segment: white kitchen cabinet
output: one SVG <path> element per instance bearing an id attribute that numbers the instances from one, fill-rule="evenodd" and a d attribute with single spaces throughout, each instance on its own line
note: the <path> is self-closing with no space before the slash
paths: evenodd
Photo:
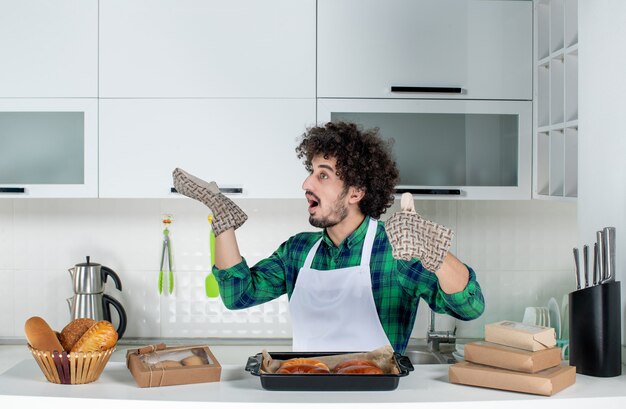
<path id="1" fill-rule="evenodd" d="M 532 101 L 501 101 L 394 99 L 318 99 L 318 118 L 320 122 L 343 120 L 356 123 L 365 129 L 378 128 L 383 139 L 393 139 L 392 151 L 400 172 L 399 184 L 396 188 L 397 193 L 408 191 L 421 199 L 522 200 L 531 198 Z"/>
<path id="2" fill-rule="evenodd" d="M 301 198 L 303 194 L 301 188 L 306 172 L 295 152 L 298 137 L 315 121 L 315 99 L 101 99 L 100 107 L 100 197 L 117 198 L 166 198 L 180 196 L 171 192 L 173 168 L 179 167 L 203 179 L 216 181 L 221 188 L 241 188 L 243 192 L 235 197 L 268 198 Z"/>
<path id="3" fill-rule="evenodd" d="M 532 100 L 532 1 L 441 0 L 318 0 L 318 98 L 443 98 Z M 409 87 L 408 92 L 392 92 L 392 87 Z"/>
<path id="4" fill-rule="evenodd" d="M 0 98 L 0 198 L 58 197 L 98 197 L 98 103 L 96 98 L 87 99 L 73 98 L 64 99 L 42 98 L 34 99 L 22 98 L 16 99 Z"/>
<path id="5" fill-rule="evenodd" d="M 98 85 L 98 0 L 19 0 L 0 0 L 0 98 L 35 97 L 97 97 Z"/>
<path id="6" fill-rule="evenodd" d="M 533 197 L 537 199 L 568 201 L 575 201 L 578 193 L 578 31 L 577 0 L 535 0 L 535 71 L 536 79 L 534 93 L 534 107 L 536 112 L 534 122 L 534 168 Z"/>
<path id="7" fill-rule="evenodd" d="M 237 97 L 270 98 L 315 98 L 315 0 L 228 0 L 100 0 L 100 97 Z"/>

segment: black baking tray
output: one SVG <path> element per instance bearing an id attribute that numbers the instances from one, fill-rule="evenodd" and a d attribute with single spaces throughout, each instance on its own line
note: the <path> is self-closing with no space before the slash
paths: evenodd
<path id="1" fill-rule="evenodd" d="M 414 368 L 409 358 L 397 353 L 393 354 L 400 373 L 396 374 L 369 375 L 357 374 L 278 374 L 260 373 L 263 356 L 259 353 L 249 357 L 245 369 L 253 375 L 260 377 L 262 387 L 267 390 L 286 391 L 386 391 L 396 389 L 400 378 L 408 375 Z M 294 358 L 307 358 L 347 354 L 351 352 L 269 352 L 272 358 L 283 360 Z"/>

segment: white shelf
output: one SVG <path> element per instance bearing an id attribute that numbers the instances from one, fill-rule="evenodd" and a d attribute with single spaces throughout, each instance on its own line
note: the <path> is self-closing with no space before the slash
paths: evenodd
<path id="1" fill-rule="evenodd" d="M 554 196 L 538 194 L 534 194 L 533 199 L 540 200 L 551 201 L 555 201 L 555 197 Z M 577 202 L 577 198 L 575 197 L 560 197 L 558 200 L 562 202 Z"/>
<path id="2" fill-rule="evenodd" d="M 535 66 L 544 66 L 549 67 L 550 60 L 559 58 L 563 59 L 565 55 L 574 54 L 578 55 L 578 44 L 574 44 L 566 48 L 562 48 L 555 51 L 537 60 Z"/>
<path id="3" fill-rule="evenodd" d="M 566 122 L 553 124 L 544 126 L 536 127 L 535 132 L 537 133 L 548 132 L 554 130 L 562 130 L 566 128 L 573 128 L 577 129 L 578 127 L 578 120 L 574 120 Z"/>
<path id="4" fill-rule="evenodd" d="M 578 43 L 576 43 L 574 44 L 569 46 L 564 50 L 565 54 L 570 54 L 574 53 L 577 54 L 578 52 Z"/>
<path id="5" fill-rule="evenodd" d="M 577 196 L 578 172 L 578 21 L 577 14 L 578 0 L 535 0 L 535 37 L 534 148 L 534 179 L 533 198 L 544 200 L 552 200 L 575 201 Z"/>

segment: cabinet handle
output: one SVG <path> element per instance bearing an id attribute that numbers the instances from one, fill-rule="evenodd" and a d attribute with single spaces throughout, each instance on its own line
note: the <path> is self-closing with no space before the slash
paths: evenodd
<path id="1" fill-rule="evenodd" d="M 401 86 L 391 86 L 391 92 L 396 92 L 419 93 L 440 93 L 461 94 L 463 93 L 463 89 L 459 87 L 423 87 Z"/>
<path id="2" fill-rule="evenodd" d="M 230 187 L 226 187 L 224 188 L 219 188 L 220 192 L 224 193 L 239 194 L 243 193 L 243 189 L 242 188 Z"/>
<path id="3" fill-rule="evenodd" d="M 0 187 L 0 193 L 25 193 L 25 188 L 21 187 Z"/>
<path id="4" fill-rule="evenodd" d="M 229 194 L 238 193 L 243 193 L 243 189 L 242 188 L 234 187 L 226 187 L 224 188 L 219 188 L 220 192 L 225 193 L 231 193 Z M 172 186 L 170 190 L 171 192 L 172 193 L 178 193 L 176 189 L 173 187 Z"/>
<path id="5" fill-rule="evenodd" d="M 427 189 L 405 188 L 394 189 L 397 194 L 407 193 L 406 192 L 413 194 L 430 195 L 461 195 L 461 191 L 458 189 Z"/>

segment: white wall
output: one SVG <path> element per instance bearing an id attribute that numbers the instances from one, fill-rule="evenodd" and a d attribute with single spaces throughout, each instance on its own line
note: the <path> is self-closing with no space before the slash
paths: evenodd
<path id="1" fill-rule="evenodd" d="M 626 240 L 626 150 L 626 133 L 624 129 L 626 84 L 626 26 L 623 21 L 626 14 L 626 2 L 619 0 L 579 1 L 579 157 L 578 218 L 579 234 L 578 245 L 595 241 L 595 231 L 606 226 L 616 226 L 616 278 L 619 282 L 624 279 Z M 622 283 L 621 289 L 622 315 L 622 340 L 626 339 L 624 335 L 626 314 L 626 291 Z"/>
<path id="2" fill-rule="evenodd" d="M 208 212 L 204 206 L 190 199 L 149 200 L 79 199 L 22 199 L 18 200 L 0 200 L 0 337 L 23 337 L 23 322 L 32 315 L 41 315 L 56 329 L 62 328 L 70 318 L 65 299 L 72 295 L 68 268 L 90 256 L 92 261 L 108 266 L 119 274 L 124 285 L 121 294 L 109 283 L 106 291 L 123 303 L 130 318 L 126 337 L 290 337 L 290 321 L 285 298 L 257 307 L 236 312 L 226 310 L 219 299 L 208 299 L 204 294 L 204 279 L 209 269 Z M 563 296 L 574 288 L 571 249 L 576 243 L 576 204 L 534 201 L 422 201 L 416 207 L 424 216 L 453 228 L 456 233 L 452 250 L 458 257 L 476 270 L 486 298 L 486 311 L 479 320 L 460 323 L 457 335 L 461 337 L 482 337 L 484 324 L 504 319 L 522 320 L 525 305 L 545 306 L 550 297 L 555 297 L 560 304 Z M 306 204 L 303 200 L 238 200 L 250 218 L 238 232 L 242 253 L 252 263 L 268 255 L 290 236 L 298 232 L 313 229 L 307 222 Z M 176 282 L 174 295 L 158 295 L 157 287 L 162 235 L 161 217 L 162 213 L 173 213 L 171 234 Z M 413 336 L 424 338 L 427 326 L 428 308 L 421 306 Z M 398 210 L 397 202 L 390 211 Z"/>

